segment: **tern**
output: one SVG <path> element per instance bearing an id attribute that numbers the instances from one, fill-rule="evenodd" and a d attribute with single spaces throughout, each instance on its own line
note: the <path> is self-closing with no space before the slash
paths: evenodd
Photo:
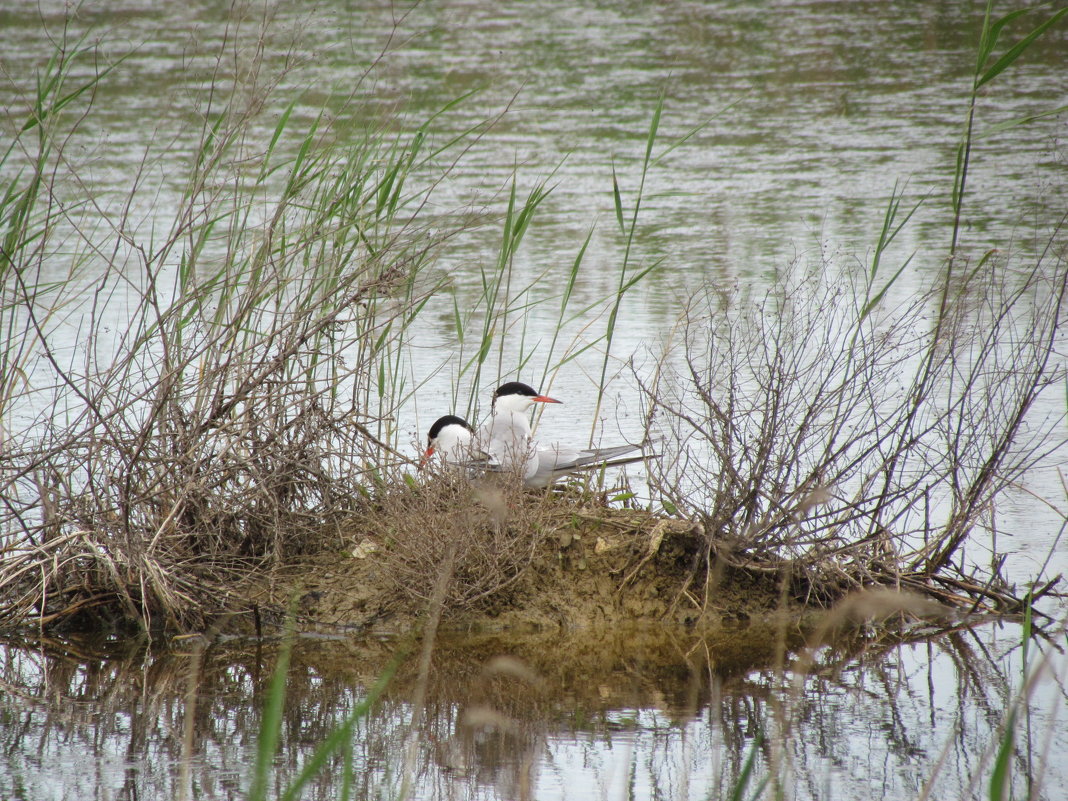
<path id="1" fill-rule="evenodd" d="M 606 448 L 586 449 L 559 444 L 541 446 L 533 443 L 526 413 L 534 403 L 561 403 L 520 382 L 508 382 L 497 389 L 494 395 L 492 416 L 477 435 L 467 421 L 455 415 L 442 416 L 431 426 L 425 458 L 439 452 L 448 463 L 476 466 L 489 473 L 514 473 L 520 476 L 526 488 L 544 488 L 567 475 L 582 471 L 632 463 L 644 459 L 641 455 L 623 456 L 643 447 L 631 444 Z"/>
<path id="2" fill-rule="evenodd" d="M 425 464 L 437 453 L 446 464 L 465 466 L 485 465 L 488 461 L 488 456 L 477 447 L 474 429 L 466 420 L 458 416 L 449 414 L 438 418 L 431 427 L 428 434 L 427 446 L 422 457 L 422 463 Z"/>
<path id="3" fill-rule="evenodd" d="M 538 470 L 537 452 L 532 442 L 532 432 L 527 414 L 534 403 L 562 403 L 560 401 L 540 393 L 528 385 L 517 381 L 503 383 L 494 393 L 490 418 L 479 431 L 478 440 L 480 447 L 501 470 L 515 472 L 527 483 Z"/>

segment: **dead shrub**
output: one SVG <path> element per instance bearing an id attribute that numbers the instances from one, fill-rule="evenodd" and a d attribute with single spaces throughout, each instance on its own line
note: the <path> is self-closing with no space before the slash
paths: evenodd
<path id="1" fill-rule="evenodd" d="M 86 615 L 149 629 L 197 627 L 227 603 L 234 578 L 321 544 L 325 525 L 353 511 L 372 472 L 404 459 L 391 450 L 393 412 L 406 398 L 393 372 L 408 327 L 435 284 L 420 277 L 450 231 L 427 232 L 414 214 L 450 167 L 428 129 L 364 128 L 341 141 L 330 131 L 331 114 L 305 124 L 286 114 L 265 130 L 262 115 L 286 104 L 273 96 L 284 75 L 261 75 L 265 29 L 242 25 L 205 60 L 217 83 L 203 88 L 207 98 L 224 98 L 206 119 L 180 192 L 138 173 L 124 203 L 108 207 L 67 199 L 69 187 L 85 188 L 78 160 L 65 153 L 80 147 L 98 83 L 111 67 L 85 77 L 84 63 L 107 64 L 107 57 L 84 43 L 58 53 L 38 81 L 42 92 L 6 157 L 26 159 L 26 165 L 9 164 L 0 210 L 4 244 L 0 262 L 0 474 L 0 624 L 54 624 Z M 161 193 L 175 202 L 167 222 L 145 228 L 137 210 L 156 206 Z M 216 66 L 244 46 L 251 56 L 240 77 Z M 339 113 L 360 117 L 358 84 Z M 164 158 L 155 145 L 145 155 L 145 165 Z"/>
<path id="2" fill-rule="evenodd" d="M 360 543 L 374 542 L 373 557 L 400 594 L 421 606 L 431 603 L 443 571 L 449 571 L 440 603 L 448 613 L 500 604 L 510 589 L 531 567 L 534 557 L 546 538 L 547 524 L 540 500 L 503 481 L 469 482 L 466 477 L 450 473 L 425 475 L 421 484 L 394 484 L 375 500 L 374 509 L 359 518 L 356 536 Z"/>
<path id="3" fill-rule="evenodd" d="M 1017 608 L 1010 589 L 997 581 L 976 578 L 960 551 L 971 531 L 988 520 L 996 499 L 1061 442 L 1058 413 L 1035 417 L 1035 398 L 1065 380 L 1065 365 L 1055 354 L 1063 324 L 1068 268 L 1064 259 L 1051 252 L 1026 269 L 1005 257 L 987 257 L 976 270 L 960 264 L 935 290 L 892 305 L 878 297 L 869 274 L 843 275 L 828 263 L 809 269 L 796 265 L 758 297 L 707 292 L 692 300 L 682 317 L 678 367 L 667 366 L 644 387 L 652 425 L 665 432 L 664 458 L 651 464 L 653 485 L 663 499 L 704 526 L 708 559 L 747 569 L 786 571 L 794 591 L 808 600 L 829 603 L 852 590 L 872 584 L 890 584 L 927 592 L 956 605 L 978 596 L 1001 609 Z"/>

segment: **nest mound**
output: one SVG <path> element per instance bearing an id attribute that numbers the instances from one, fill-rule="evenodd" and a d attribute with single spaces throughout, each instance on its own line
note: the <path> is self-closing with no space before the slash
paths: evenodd
<path id="1" fill-rule="evenodd" d="M 281 610 L 295 602 L 301 628 L 328 631 L 359 629 L 398 634 L 421 624 L 430 609 L 440 605 L 443 628 L 477 631 L 569 629 L 654 621 L 681 625 L 759 619 L 788 607 L 803 608 L 786 593 L 780 575 L 714 566 L 700 523 L 662 517 L 644 510 L 606 507 L 590 497 L 559 494 L 533 496 L 480 489 L 456 491 L 447 506 L 411 487 L 392 506 L 345 520 L 336 528 L 339 545 L 288 564 L 250 590 L 249 600 L 261 610 Z"/>

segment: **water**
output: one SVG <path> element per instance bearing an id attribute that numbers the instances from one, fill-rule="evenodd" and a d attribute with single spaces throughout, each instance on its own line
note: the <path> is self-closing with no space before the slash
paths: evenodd
<path id="1" fill-rule="evenodd" d="M 666 96 L 660 143 L 693 134 L 655 166 L 646 188 L 635 265 L 660 264 L 624 303 L 607 398 L 619 408 L 601 412 L 605 441 L 634 434 L 642 416 L 625 359 L 650 367 L 682 304 L 702 285 L 760 287 L 789 260 L 829 257 L 840 268 L 866 263 L 894 184 L 924 204 L 886 257 L 888 270 L 915 254 L 897 289 L 901 296 L 927 285 L 948 252 L 949 195 L 981 10 L 970 3 L 784 2 L 765 7 L 694 3 L 566 5 L 453 2 L 421 6 L 401 21 L 373 82 L 375 108 L 401 107 L 417 122 L 460 93 L 480 90 L 440 123 L 454 133 L 509 108 L 464 156 L 427 211 L 445 222 L 471 210 L 500 215 L 512 175 L 524 191 L 554 170 L 553 188 L 519 255 L 517 274 L 549 273 L 534 296 L 551 297 L 591 227 L 593 233 L 575 307 L 613 293 L 622 251 L 611 194 L 614 170 L 629 208 L 635 196 L 650 117 L 662 91 Z M 539 701 L 518 709 L 525 687 L 494 698 L 520 726 L 478 737 L 458 723 L 474 692 L 462 679 L 480 670 L 494 650 L 442 658 L 429 700 L 418 795 L 428 797 L 707 797 L 711 788 L 737 774 L 759 731 L 770 735 L 760 765 L 780 746 L 789 753 L 788 798 L 915 797 L 934 775 L 931 797 L 982 797 L 999 728 L 1020 685 L 1019 627 L 1002 623 L 898 643 L 854 642 L 829 651 L 787 691 L 769 659 L 743 659 L 729 672 L 701 660 L 627 661 L 627 642 L 603 644 L 615 660 L 583 662 L 572 641 L 539 644 L 559 666 Z M 1 798 L 172 798 L 185 780 L 180 770 L 189 657 L 94 645 L 28 643 L 4 648 Z M 117 216 L 137 169 L 148 187 L 128 218 L 141 235 L 168 224 L 209 100 L 203 88 L 223 36 L 237 37 L 217 67 L 229 77 L 250 59 L 256 13 L 227 28 L 229 5 L 130 3 L 80 8 L 72 30 L 91 30 L 109 53 L 135 51 L 101 86 L 87 130 L 68 150 L 90 184 L 58 188 L 72 200 L 90 192 L 101 209 Z M 992 126 L 1063 105 L 1068 33 L 1062 23 L 989 87 L 980 102 L 962 250 L 974 261 L 992 247 L 1035 253 L 1067 206 L 1063 115 L 998 132 Z M 267 63 L 278 67 L 303 29 L 311 38 L 292 53 L 302 65 L 281 82 L 283 102 L 301 96 L 293 117 L 306 124 L 314 111 L 348 88 L 388 43 L 397 8 L 323 2 L 313 11 L 277 8 Z M 186 765 L 196 798 L 238 798 L 247 781 L 270 656 L 249 644 L 212 651 L 194 727 L 195 755 Z M 288 776 L 384 666 L 393 643 L 303 646 L 291 679 L 280 777 Z M 406 371 L 411 386 L 428 381 L 398 422 L 409 441 L 420 441 L 430 421 L 473 395 L 485 399 L 497 376 L 455 392 L 448 296 L 420 321 Z M 1059 456 L 1047 461 L 998 515 L 1011 578 L 1026 581 L 1051 553 L 1062 517 L 1027 492 L 1064 508 L 1057 469 Z M 41 23 L 58 36 L 65 4 L 10 1 L 0 13 L 0 105 L 18 122 L 33 73 L 48 54 Z M 1014 787 L 1021 796 L 1028 775 L 1039 778 L 1039 798 L 1064 798 L 1064 768 L 1047 758 L 1067 750 L 1064 659 L 1058 656 L 1030 699 L 1026 761 L 1015 763 Z M 354 743 L 364 794 L 393 781 L 413 688 L 401 680 Z M 601 357 L 595 350 L 556 375 L 551 393 L 566 400 L 568 415 L 544 420 L 555 438 L 586 438 Z M 473 295 L 480 267 L 493 265 L 500 229 L 489 224 L 453 241 L 437 268 L 452 277 L 461 303 Z M 551 670 L 518 641 L 494 646 L 521 655 L 543 677 Z M 526 314 L 528 334 L 553 321 L 551 309 Z M 1068 571 L 1068 549 L 1060 543 L 1047 575 Z M 284 105 L 266 110 L 258 129 L 269 133 Z M 336 772 L 309 797 L 330 797 Z M 77 346 L 77 317 L 71 317 L 69 348 Z M 361 120 L 338 119 L 339 136 Z M 590 338 L 578 322 L 567 335 Z M 138 168 L 149 146 L 157 155 Z"/>
<path id="2" fill-rule="evenodd" d="M 926 786 L 932 797 L 982 798 L 1006 711 L 1021 686 L 1022 658 L 1015 628 L 989 623 L 972 629 L 918 632 L 904 638 L 877 632 L 846 634 L 813 655 L 798 650 L 787 634 L 786 673 L 779 673 L 775 630 L 738 628 L 703 637 L 685 632 L 634 634 L 620 640 L 608 632 L 509 638 L 445 637 L 440 640 L 426 694 L 414 787 L 420 798 L 720 798 L 755 748 L 759 776 L 774 762 L 791 798 L 913 798 Z M 0 794 L 9 799 L 176 798 L 183 785 L 193 798 L 241 798 L 255 757 L 261 714 L 278 644 L 233 641 L 214 644 L 199 657 L 192 648 L 149 649 L 133 644 L 51 640 L 7 645 L 2 650 L 6 693 L 2 701 L 4 758 Z M 393 644 L 347 637 L 343 642 L 299 640 L 294 648 L 275 772 L 278 782 L 291 782 L 316 745 L 344 720 L 391 658 Z M 1049 643 L 1034 644 L 1029 664 L 1054 673 L 1036 686 L 1022 720 L 1012 784 L 1018 798 L 1034 780 L 1038 798 L 1063 798 L 1065 735 L 1063 684 L 1068 665 Z M 371 717 L 360 721 L 352 738 L 355 798 L 395 795 L 407 746 L 417 674 L 412 660 L 402 665 Z M 344 759 L 337 758 L 299 797 L 337 798 L 343 781 Z M 503 648 L 519 656 L 524 669 L 492 669 Z M 194 705 L 191 748 L 183 747 L 187 721 Z M 195 701 L 190 694 L 190 669 L 196 663 Z"/>

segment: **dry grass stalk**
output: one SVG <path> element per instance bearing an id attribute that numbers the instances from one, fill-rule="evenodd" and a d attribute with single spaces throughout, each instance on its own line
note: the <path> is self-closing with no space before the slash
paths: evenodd
<path id="1" fill-rule="evenodd" d="M 430 603 L 442 565 L 452 561 L 451 579 L 442 592 L 446 611 L 458 611 L 500 602 L 510 586 L 523 576 L 546 536 L 546 522 L 540 512 L 544 504 L 505 482 L 470 483 L 464 476 L 448 473 L 426 476 L 426 480 L 415 486 L 401 484 L 386 491 L 361 521 L 361 536 L 369 536 L 381 545 L 373 556 L 404 597 L 422 603 Z"/>
<path id="2" fill-rule="evenodd" d="M 211 108 L 169 231 L 139 229 L 133 212 L 162 190 L 139 176 L 118 210 L 68 203 L 64 187 L 81 179 L 64 149 L 79 146 L 79 128 L 91 114 L 96 76 L 73 92 L 75 62 L 92 52 L 80 44 L 57 56 L 40 85 L 55 90 L 30 109 L 19 150 L 37 169 L 17 175 L 6 196 L 19 202 L 0 208 L 0 328 L 10 335 L 0 349 L 0 514 L 0 625 L 33 620 L 41 625 L 97 616 L 102 623 L 125 617 L 144 628 L 201 626 L 225 604 L 232 578 L 320 543 L 325 524 L 353 511 L 373 473 L 399 458 L 389 447 L 391 414 L 405 398 L 390 370 L 416 310 L 433 287 L 417 279 L 447 234 L 422 231 L 413 214 L 441 178 L 419 151 L 429 133 L 387 135 L 372 127 L 346 144 L 333 141 L 324 117 L 300 132 L 287 113 L 265 139 L 259 118 L 283 76 L 262 74 L 261 29 L 235 28 L 213 57 L 247 46 L 254 56 L 241 76 L 212 85 L 208 96 L 227 98 L 224 105 Z M 57 284 L 49 281 L 59 259 L 68 259 L 71 280 Z M 76 335 L 64 317 L 69 306 L 81 314 Z"/>

